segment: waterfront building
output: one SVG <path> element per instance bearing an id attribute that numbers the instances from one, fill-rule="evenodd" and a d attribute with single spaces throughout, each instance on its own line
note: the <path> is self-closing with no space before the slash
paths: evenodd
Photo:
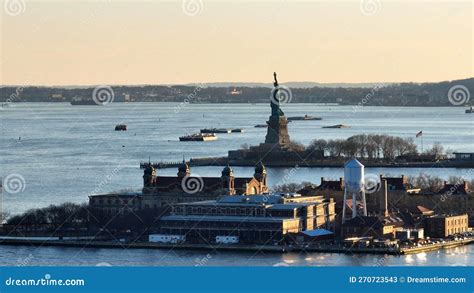
<path id="1" fill-rule="evenodd" d="M 460 182 L 458 182 L 454 184 L 448 184 L 447 181 L 444 181 L 443 188 L 441 189 L 437 192 L 439 194 L 451 196 L 449 195 L 461 195 L 465 196 L 466 195 L 470 192 L 468 184 L 466 181 Z"/>
<path id="2" fill-rule="evenodd" d="M 466 232 L 469 230 L 468 225 L 469 222 L 467 213 L 462 215 L 438 215 L 426 218 L 425 221 L 425 235 L 434 238 L 444 238 L 450 235 L 452 235 Z"/>
<path id="3" fill-rule="evenodd" d="M 190 166 L 184 161 L 178 168 L 177 176 L 158 176 L 155 168 L 150 164 L 145 168 L 143 178 L 143 187 L 142 192 L 122 192 L 93 195 L 89 196 L 89 202 L 90 206 L 101 210 L 107 213 L 114 213 L 119 211 L 123 213 L 132 209 L 133 211 L 151 209 L 161 209 L 180 202 L 191 202 L 216 199 L 226 194 L 231 195 L 240 195 L 263 194 L 268 193 L 267 178 L 267 172 L 265 166 L 261 163 L 257 164 L 253 177 L 235 177 L 233 169 L 227 165 L 222 171 L 220 177 L 208 177 L 192 176 Z"/>
<path id="4" fill-rule="evenodd" d="M 160 235 L 186 235 L 186 242 L 191 243 L 217 244 L 226 237 L 231 237 L 239 244 L 279 244 L 293 241 L 297 234 L 303 231 L 311 231 L 317 229 L 326 229 L 334 232 L 335 224 L 335 202 L 331 199 L 325 199 L 321 196 L 313 196 L 305 197 L 298 194 L 273 194 L 269 195 L 229 195 L 216 200 L 177 204 L 173 206 L 170 214 L 160 219 Z"/>
<path id="5" fill-rule="evenodd" d="M 386 217 L 378 215 L 374 216 L 360 216 L 350 219 L 346 220 L 341 226 L 341 235 L 343 238 L 360 237 L 372 237 L 378 239 L 393 239 L 397 230 L 403 228 L 404 224 L 403 220 L 399 217 L 395 215 L 391 215 Z"/>
<path id="6" fill-rule="evenodd" d="M 380 176 L 380 182 L 383 182 L 383 180 L 387 180 L 387 188 L 389 192 L 392 192 L 392 194 L 398 193 L 403 194 L 416 194 L 421 192 L 421 188 L 413 186 L 412 185 L 408 183 L 408 179 L 406 175 L 402 175 L 399 177 L 387 177 L 382 174 Z"/>
<path id="7" fill-rule="evenodd" d="M 320 185 L 310 184 L 305 186 L 301 189 L 297 191 L 300 194 L 307 196 L 321 195 L 325 196 L 334 197 L 336 201 L 342 200 L 344 193 L 344 181 L 342 177 L 339 178 L 339 180 L 328 180 L 323 177 L 321 177 Z"/>
<path id="8" fill-rule="evenodd" d="M 464 152 L 457 152 L 453 153 L 455 157 L 454 160 L 457 162 L 467 163 L 471 163 L 474 162 L 474 153 Z"/>

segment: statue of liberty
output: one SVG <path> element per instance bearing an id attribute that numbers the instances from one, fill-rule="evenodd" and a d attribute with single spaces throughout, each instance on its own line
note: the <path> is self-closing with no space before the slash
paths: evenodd
<path id="1" fill-rule="evenodd" d="M 280 92 L 279 85 L 277 79 L 277 74 L 278 73 L 274 72 L 274 88 L 272 92 L 273 96 L 270 100 L 271 108 L 271 115 L 274 116 L 284 116 L 284 114 L 280 107 Z"/>

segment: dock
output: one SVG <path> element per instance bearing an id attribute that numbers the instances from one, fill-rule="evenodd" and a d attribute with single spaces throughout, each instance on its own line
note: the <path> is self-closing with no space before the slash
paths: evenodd
<path id="1" fill-rule="evenodd" d="M 395 255 L 405 255 L 437 250 L 466 245 L 474 243 L 474 236 L 467 239 L 446 241 L 443 243 L 430 244 L 412 247 L 361 247 L 339 244 L 328 244 L 320 243 L 302 244 L 280 245 L 257 245 L 235 244 L 219 244 L 213 245 L 185 243 L 165 243 L 143 242 L 127 242 L 96 240 L 43 240 L 36 240 L 29 238 L 22 239 L 14 238 L 15 239 L 3 238 L 0 235 L 0 245 L 37 246 L 77 247 L 86 248 L 92 248 L 149 249 L 173 249 L 196 250 L 219 250 L 242 251 L 258 251 L 280 253 L 306 251 L 304 252 L 355 254 L 372 254 Z"/>

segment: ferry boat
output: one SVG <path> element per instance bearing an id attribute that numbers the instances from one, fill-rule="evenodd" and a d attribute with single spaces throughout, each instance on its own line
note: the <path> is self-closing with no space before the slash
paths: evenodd
<path id="1" fill-rule="evenodd" d="M 200 130 L 200 133 L 204 134 L 205 133 L 231 133 L 232 130 L 231 129 L 221 128 L 205 128 Z"/>
<path id="2" fill-rule="evenodd" d="M 225 128 L 205 128 L 207 129 L 202 129 L 201 128 L 200 133 L 239 133 L 244 132 L 243 129 L 239 128 L 233 128 L 229 129 Z"/>
<path id="3" fill-rule="evenodd" d="M 127 129 L 127 125 L 123 124 L 119 124 L 115 126 L 115 131 L 126 131 Z"/>
<path id="4" fill-rule="evenodd" d="M 213 133 L 197 133 L 199 134 L 195 134 L 184 136 L 179 137 L 179 140 L 182 141 L 212 141 L 217 140 L 217 136 Z"/>
<path id="5" fill-rule="evenodd" d="M 474 113 L 474 107 L 472 105 L 468 108 L 470 109 L 467 109 L 466 108 L 465 113 Z"/>

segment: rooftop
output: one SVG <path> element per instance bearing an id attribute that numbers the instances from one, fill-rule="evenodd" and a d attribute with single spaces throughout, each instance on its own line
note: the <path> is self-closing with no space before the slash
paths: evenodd
<path id="1" fill-rule="evenodd" d="M 219 216 L 197 215 L 171 215 L 169 216 L 165 216 L 161 218 L 161 221 L 170 221 L 174 220 L 183 221 L 208 221 L 231 222 L 277 222 L 292 221 L 299 220 L 299 218 L 292 218 L 270 217 L 260 217 L 238 216 Z"/>

